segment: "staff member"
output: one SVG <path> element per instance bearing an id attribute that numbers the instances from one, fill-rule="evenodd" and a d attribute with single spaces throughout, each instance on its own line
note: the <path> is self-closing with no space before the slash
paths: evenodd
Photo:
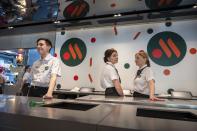
<path id="1" fill-rule="evenodd" d="M 31 68 L 28 64 L 27 67 L 26 65 L 24 70 L 25 72 L 22 79 L 22 89 L 21 89 L 23 97 L 24 96 L 26 96 L 29 91 L 30 83 L 31 85 L 31 72 L 30 74 L 31 70 Z"/>
<path id="2" fill-rule="evenodd" d="M 101 87 L 105 89 L 105 95 L 108 96 L 123 96 L 123 91 L 120 83 L 121 83 L 120 77 L 116 68 L 114 64 L 118 63 L 118 54 L 116 50 L 114 49 L 107 49 L 105 52 L 104 61 L 106 64 L 102 72 L 100 81 L 101 83 Z"/>
<path id="3" fill-rule="evenodd" d="M 32 85 L 30 89 L 29 96 L 39 97 L 48 98 L 52 98 L 53 96 L 52 97 L 53 90 L 56 84 L 57 77 L 60 77 L 61 75 L 60 63 L 58 59 L 54 57 L 50 54 L 50 49 L 52 48 L 52 44 L 50 40 L 43 38 L 41 38 L 37 40 L 37 50 L 41 57 L 40 59 L 35 62 L 34 63 L 32 67 L 31 73 L 32 75 L 32 81 L 31 85 Z"/>
<path id="4" fill-rule="evenodd" d="M 4 85 L 6 81 L 6 79 L 3 73 L 4 71 L 4 69 L 1 65 L 0 68 L 0 94 L 2 94 L 4 90 Z"/>
<path id="5" fill-rule="evenodd" d="M 133 96 L 136 97 L 140 97 L 149 98 L 151 100 L 160 100 L 159 98 L 155 97 L 154 92 L 155 94 L 155 82 L 153 72 L 150 67 L 150 64 L 147 53 L 143 52 L 145 51 L 141 51 L 135 54 L 135 60 L 136 64 L 139 68 L 139 69 L 136 74 L 134 81 L 134 91 Z"/>

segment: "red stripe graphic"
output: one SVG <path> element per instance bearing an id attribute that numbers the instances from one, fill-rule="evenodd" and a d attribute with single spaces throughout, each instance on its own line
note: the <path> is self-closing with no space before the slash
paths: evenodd
<path id="1" fill-rule="evenodd" d="M 170 37 L 167 41 L 167 42 L 169 46 L 172 50 L 178 59 L 180 57 L 181 53 L 180 51 Z"/>
<path id="2" fill-rule="evenodd" d="M 76 42 L 74 46 L 74 47 L 77 54 L 80 60 L 82 60 L 83 57 L 81 51 L 78 46 Z"/>
<path id="3" fill-rule="evenodd" d="M 92 56 L 90 59 L 90 68 L 92 65 Z"/>
<path id="4" fill-rule="evenodd" d="M 142 32 L 138 32 L 138 34 L 137 32 L 133 39 L 134 40 L 138 38 L 138 37 L 141 33 Z"/>
<path id="5" fill-rule="evenodd" d="M 173 0 L 167 0 L 167 4 L 169 5 Z"/>
<path id="6" fill-rule="evenodd" d="M 169 59 L 171 56 L 172 55 L 170 50 L 162 39 L 160 39 L 159 42 L 160 47 L 161 47 Z"/>
<path id="7" fill-rule="evenodd" d="M 89 79 L 92 84 L 93 80 L 90 74 L 88 74 Z"/>
<path id="8" fill-rule="evenodd" d="M 117 35 L 118 34 L 116 26 L 116 23 L 115 25 L 114 23 L 113 28 L 115 35 Z"/>
<path id="9" fill-rule="evenodd" d="M 158 6 L 167 5 L 168 5 L 173 1 L 171 0 L 159 0 Z"/>
<path id="10" fill-rule="evenodd" d="M 76 55 L 73 48 L 71 42 L 69 45 L 69 50 L 74 60 L 76 59 Z"/>
<path id="11" fill-rule="evenodd" d="M 158 6 L 159 5 L 160 6 L 164 4 L 166 0 L 159 0 Z"/>
<path id="12" fill-rule="evenodd" d="M 73 17 L 77 12 L 79 8 L 79 6 L 77 5 L 71 15 Z"/>
<path id="13" fill-rule="evenodd" d="M 86 6 L 86 4 L 82 4 L 78 10 L 76 14 L 76 16 L 79 16 L 85 8 Z"/>

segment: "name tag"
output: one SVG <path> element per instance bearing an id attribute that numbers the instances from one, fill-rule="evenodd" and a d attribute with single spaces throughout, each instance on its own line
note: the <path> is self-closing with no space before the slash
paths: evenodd
<path id="1" fill-rule="evenodd" d="M 45 70 L 48 70 L 49 68 L 49 66 L 47 66 L 46 65 Z"/>

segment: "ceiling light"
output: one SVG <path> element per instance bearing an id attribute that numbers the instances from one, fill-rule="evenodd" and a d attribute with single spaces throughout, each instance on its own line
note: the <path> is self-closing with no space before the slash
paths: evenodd
<path id="1" fill-rule="evenodd" d="M 118 17 L 122 16 L 120 13 L 119 14 L 115 14 L 114 17 Z"/>

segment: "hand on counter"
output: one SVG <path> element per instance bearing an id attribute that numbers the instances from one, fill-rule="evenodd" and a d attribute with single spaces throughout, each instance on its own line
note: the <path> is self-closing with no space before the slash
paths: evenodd
<path id="1" fill-rule="evenodd" d="M 151 101 L 166 101 L 163 99 L 161 99 L 154 96 L 150 96 L 149 99 Z"/>
<path id="2" fill-rule="evenodd" d="M 43 99 L 52 99 L 53 98 L 52 94 L 47 93 L 47 95 L 46 93 L 43 97 Z"/>

